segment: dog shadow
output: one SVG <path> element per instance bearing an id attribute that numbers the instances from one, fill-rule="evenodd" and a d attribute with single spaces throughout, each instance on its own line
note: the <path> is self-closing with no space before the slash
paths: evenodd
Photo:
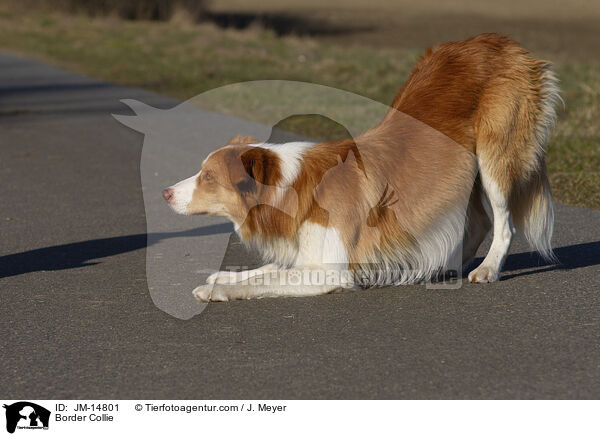
<path id="1" fill-rule="evenodd" d="M 39 271 L 63 270 L 79 268 L 97 264 L 98 259 L 146 248 L 149 240 L 155 243 L 165 239 L 191 237 L 228 233 L 233 232 L 233 225 L 228 223 L 200 227 L 184 231 L 153 233 L 149 234 L 143 233 L 132 235 L 104 238 L 53 246 L 7 255 L 0 257 L 0 278 L 2 278 Z"/>
<path id="2" fill-rule="evenodd" d="M 98 264 L 100 259 L 145 248 L 149 239 L 154 243 L 165 239 L 202 236 L 216 234 L 231 233 L 228 246 L 222 263 L 224 267 L 244 256 L 251 256 L 239 242 L 231 224 L 226 223 L 200 227 L 185 231 L 153 233 L 149 234 L 143 233 L 132 235 L 104 238 L 53 246 L 7 255 L 0 257 L 0 278 L 14 276 L 33 272 L 72 269 Z M 557 247 L 554 251 L 559 260 L 558 264 L 551 264 L 545 261 L 535 252 L 528 252 L 509 255 L 502 270 L 511 273 L 502 276 L 502 280 L 555 270 L 568 270 L 591 266 L 600 265 L 600 241 Z M 478 264 L 483 258 L 475 258 L 472 264 Z"/>
<path id="3" fill-rule="evenodd" d="M 509 255 L 502 270 L 502 272 L 510 272 L 501 276 L 502 281 L 519 277 L 556 270 L 569 270 L 591 266 L 600 265 L 600 241 L 569 245 L 556 248 L 553 251 L 558 259 L 558 263 L 550 263 L 545 260 L 536 252 L 532 251 Z M 472 267 L 479 265 L 483 261 L 483 257 L 477 257 L 471 262 L 469 267 L 463 271 L 463 277 L 467 276 Z"/>

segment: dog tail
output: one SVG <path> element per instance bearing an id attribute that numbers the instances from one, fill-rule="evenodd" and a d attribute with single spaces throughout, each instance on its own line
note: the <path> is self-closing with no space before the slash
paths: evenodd
<path id="1" fill-rule="evenodd" d="M 555 262 L 557 259 L 552 250 L 551 242 L 554 224 L 554 209 L 550 186 L 546 175 L 545 164 L 544 169 L 535 174 L 529 181 L 525 187 L 519 190 L 519 196 L 517 201 L 513 202 L 511 209 L 515 226 L 518 230 L 522 231 L 532 248 L 539 252 L 544 259 L 550 262 Z"/>
<path id="2" fill-rule="evenodd" d="M 515 226 L 523 232 L 528 242 L 546 261 L 557 262 L 551 246 L 554 222 L 554 210 L 550 184 L 548 179 L 545 158 L 545 149 L 549 139 L 550 131 L 556 121 L 556 106 L 562 100 L 559 94 L 558 80 L 551 69 L 549 63 L 544 62 L 540 69 L 539 77 L 540 89 L 537 107 L 538 111 L 533 136 L 535 144 L 535 151 L 538 163 L 536 171 L 529 174 L 528 180 L 522 181 L 512 195 L 511 210 Z"/>

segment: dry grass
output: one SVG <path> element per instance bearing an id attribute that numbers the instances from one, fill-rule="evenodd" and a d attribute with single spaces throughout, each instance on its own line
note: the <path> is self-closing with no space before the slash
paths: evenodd
<path id="1" fill-rule="evenodd" d="M 42 9 L 48 11 L 59 11 L 84 14 L 94 17 L 116 16 L 123 19 L 132 20 L 146 20 L 165 21 L 169 20 L 179 11 L 185 11 L 193 20 L 198 21 L 203 17 L 206 11 L 206 0 L 200 0 L 20 0 L 16 5 L 21 9 Z"/>
<path id="2" fill-rule="evenodd" d="M 255 27 L 241 31 L 221 29 L 212 24 L 193 25 L 181 20 L 168 22 L 122 21 L 115 18 L 93 18 L 45 12 L 17 11 L 8 3 L 0 3 L 0 48 L 41 58 L 57 65 L 116 83 L 143 87 L 183 99 L 226 84 L 250 80 L 285 79 L 319 83 L 348 90 L 388 104 L 396 91 L 406 78 L 420 50 L 415 49 L 373 48 L 365 46 L 342 46 L 312 38 L 278 37 L 272 32 Z M 556 65 L 566 104 L 565 110 L 559 110 L 559 121 L 551 142 L 548 155 L 550 175 L 557 199 L 570 204 L 600 208 L 600 69 L 595 61 L 569 60 Z M 328 128 L 313 119 L 309 124 L 299 119 L 289 123 L 288 128 L 313 136 L 323 136 Z"/>

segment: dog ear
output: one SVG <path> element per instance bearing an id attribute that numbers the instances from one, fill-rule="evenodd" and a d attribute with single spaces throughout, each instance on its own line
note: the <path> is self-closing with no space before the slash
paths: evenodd
<path id="1" fill-rule="evenodd" d="M 271 185 L 275 184 L 280 176 L 280 174 L 277 156 L 269 150 L 257 147 L 253 147 L 242 153 L 240 157 L 242 166 L 238 166 L 238 170 L 232 176 L 232 182 L 238 191 L 243 194 L 254 194 L 259 195 L 263 185 Z"/>
<path id="2" fill-rule="evenodd" d="M 244 193 L 258 193 L 259 187 L 263 184 L 265 177 L 265 167 L 264 163 L 265 157 L 262 149 L 254 148 L 246 151 L 240 156 L 245 173 L 239 180 L 234 183 L 239 192 Z"/>
<path id="3" fill-rule="evenodd" d="M 238 134 L 238 135 L 230 139 L 227 145 L 238 145 L 242 144 L 259 143 L 260 141 L 250 136 L 242 136 Z"/>

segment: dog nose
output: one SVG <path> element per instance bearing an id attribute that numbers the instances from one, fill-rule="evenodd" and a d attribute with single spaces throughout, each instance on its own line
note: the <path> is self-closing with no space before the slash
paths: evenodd
<path id="1" fill-rule="evenodd" d="M 173 196 L 173 192 L 174 193 L 172 188 L 167 188 L 162 191 L 162 195 L 164 199 L 165 199 L 168 203 Z"/>

